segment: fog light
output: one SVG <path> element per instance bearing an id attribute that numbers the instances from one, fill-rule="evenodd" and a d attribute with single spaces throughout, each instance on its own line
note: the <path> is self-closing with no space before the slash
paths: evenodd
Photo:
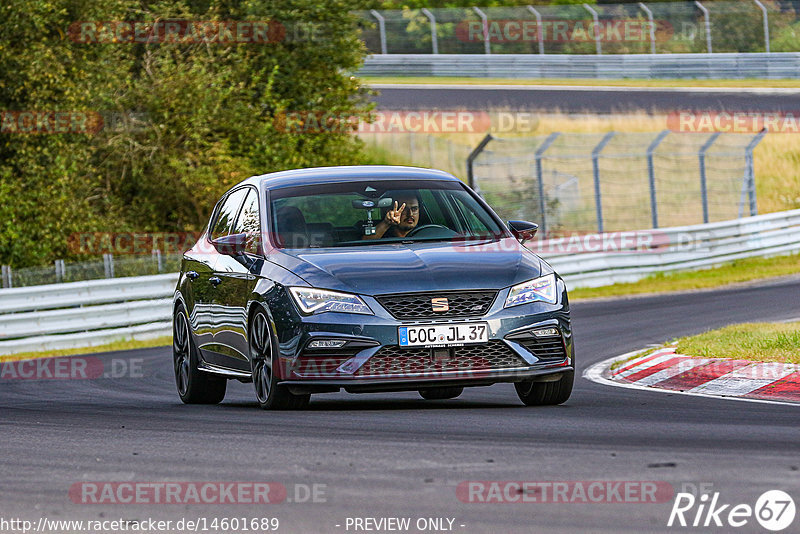
<path id="1" fill-rule="evenodd" d="M 559 336 L 559 331 L 555 328 L 545 328 L 543 329 L 539 329 L 532 332 L 534 336 L 539 337 L 555 337 Z"/>
<path id="2" fill-rule="evenodd" d="M 309 343 L 308 348 L 313 349 L 338 348 L 342 347 L 348 342 L 345 340 L 314 340 Z"/>

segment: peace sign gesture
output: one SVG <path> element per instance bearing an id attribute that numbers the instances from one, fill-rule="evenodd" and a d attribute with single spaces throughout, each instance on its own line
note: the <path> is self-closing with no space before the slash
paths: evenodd
<path id="1" fill-rule="evenodd" d="M 400 223 L 402 214 L 405 209 L 406 205 L 404 202 L 398 209 L 398 203 L 396 200 L 394 203 L 394 208 L 387 213 L 385 218 L 385 222 L 392 226 L 399 225 Z"/>

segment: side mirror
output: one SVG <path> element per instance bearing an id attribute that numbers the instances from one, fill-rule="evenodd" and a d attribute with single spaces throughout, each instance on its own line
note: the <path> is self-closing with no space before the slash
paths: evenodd
<path id="1" fill-rule="evenodd" d="M 520 243 L 525 243 L 526 241 L 531 239 L 535 236 L 539 226 L 535 223 L 524 221 L 508 221 L 507 225 L 512 233 Z"/>
<path id="2" fill-rule="evenodd" d="M 232 234 L 218 238 L 213 243 L 216 250 L 221 254 L 232 256 L 242 256 L 247 246 L 247 233 L 239 233 L 237 234 Z"/>

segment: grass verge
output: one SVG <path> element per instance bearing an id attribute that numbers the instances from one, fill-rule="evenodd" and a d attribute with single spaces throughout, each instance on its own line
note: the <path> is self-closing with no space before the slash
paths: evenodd
<path id="1" fill-rule="evenodd" d="M 401 76 L 375 77 L 368 76 L 359 78 L 366 84 L 445 84 L 472 85 L 541 85 L 564 86 L 576 85 L 585 86 L 652 87 L 656 88 L 661 87 L 669 88 L 678 87 L 706 87 L 710 88 L 727 87 L 778 88 L 800 88 L 800 80 L 794 79 L 780 79 L 776 80 L 756 79 L 728 79 L 718 80 L 696 79 L 661 79 L 657 80 L 641 79 L 551 79 L 485 78 L 435 77 L 405 77 Z"/>
<path id="2" fill-rule="evenodd" d="M 594 288 L 576 288 L 569 291 L 570 299 L 600 298 L 653 293 L 660 293 L 721 287 L 731 284 L 800 273 L 800 255 L 795 254 L 770 258 L 751 258 L 734 261 L 714 268 L 696 271 L 686 271 L 664 274 L 656 274 L 634 283 L 623 283 Z"/>
<path id="3" fill-rule="evenodd" d="M 140 340 L 126 340 L 88 347 L 79 347 L 67 349 L 40 351 L 19 353 L 8 355 L 0 355 L 0 362 L 27 360 L 41 358 L 57 357 L 75 355 L 117 351 L 155 347 L 168 346 L 172 344 L 172 336 L 162 336 L 156 338 Z"/>
<path id="4" fill-rule="evenodd" d="M 734 325 L 692 336 L 679 339 L 677 343 L 677 353 L 710 358 L 723 358 L 800 364 L 800 321 L 790 323 L 749 323 Z"/>

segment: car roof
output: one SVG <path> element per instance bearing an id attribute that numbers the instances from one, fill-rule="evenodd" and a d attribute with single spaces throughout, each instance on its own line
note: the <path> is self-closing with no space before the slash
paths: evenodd
<path id="1" fill-rule="evenodd" d="M 310 185 L 324 183 L 356 181 L 400 180 L 436 180 L 461 181 L 450 174 L 440 170 L 401 166 L 367 165 L 360 166 L 344 166 L 307 168 L 281 171 L 248 178 L 242 184 L 262 185 L 268 189 L 290 186 Z"/>

